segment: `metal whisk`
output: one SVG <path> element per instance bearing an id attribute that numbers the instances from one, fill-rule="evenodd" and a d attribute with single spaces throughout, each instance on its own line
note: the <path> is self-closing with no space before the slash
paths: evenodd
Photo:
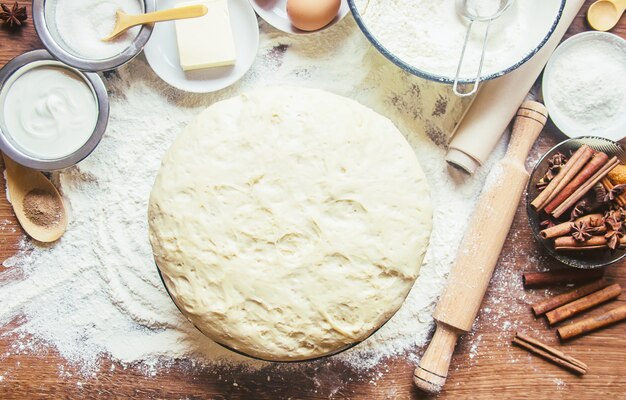
<path id="1" fill-rule="evenodd" d="M 512 4 L 513 0 L 492 0 L 500 2 L 497 11 L 488 10 L 488 13 L 482 14 L 483 10 L 481 10 L 478 3 L 481 0 L 456 0 L 455 5 L 457 13 L 469 20 L 469 24 L 467 30 L 463 47 L 454 80 L 453 87 L 453 91 L 457 96 L 464 97 L 473 95 L 478 89 L 483 65 L 490 25 L 492 21 L 500 17 L 506 10 Z M 470 92 L 462 93 L 458 91 L 458 83 L 469 39 L 474 22 L 487 22 L 485 32 L 479 66 L 472 90 Z"/>

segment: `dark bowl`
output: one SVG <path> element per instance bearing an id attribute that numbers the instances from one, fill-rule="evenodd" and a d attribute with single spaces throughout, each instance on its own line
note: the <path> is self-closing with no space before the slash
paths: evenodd
<path id="1" fill-rule="evenodd" d="M 574 151 L 585 144 L 596 150 L 603 151 L 610 156 L 618 156 L 623 162 L 624 150 L 621 145 L 608 139 L 597 137 L 581 137 L 564 141 L 553 147 L 542 156 L 535 166 L 531 173 L 526 192 L 526 206 L 529 223 L 535 239 L 542 244 L 547 253 L 559 261 L 571 267 L 583 269 L 591 269 L 603 267 L 614 263 L 626 257 L 626 250 L 619 250 L 612 251 L 608 249 L 557 252 L 553 247 L 552 239 L 543 239 L 539 233 L 542 229 L 540 225 L 541 219 L 539 214 L 530 203 L 539 193 L 536 184 L 547 172 L 547 160 L 553 155 L 558 152 L 568 155 L 570 151 Z"/>
<path id="2" fill-rule="evenodd" d="M 275 360 L 265 359 L 250 355 L 227 345 L 217 341 L 207 335 L 197 326 L 192 322 L 178 304 L 175 298 L 170 291 L 167 285 L 162 273 L 155 259 L 155 265 L 164 287 L 170 298 L 182 315 L 201 333 L 222 347 L 230 351 L 249 358 L 261 361 L 276 363 L 294 364 L 314 361 L 327 358 L 328 357 L 342 353 L 354 347 L 373 335 L 387 323 L 392 318 L 395 313 L 391 315 L 389 319 L 366 337 L 363 340 L 352 343 L 337 349 L 335 351 L 317 357 L 299 360 Z"/>

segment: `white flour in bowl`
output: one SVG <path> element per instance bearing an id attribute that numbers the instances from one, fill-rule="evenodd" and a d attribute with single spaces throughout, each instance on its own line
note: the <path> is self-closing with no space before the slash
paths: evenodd
<path id="1" fill-rule="evenodd" d="M 370 46 L 351 20 L 346 19 L 322 35 L 293 36 L 280 33 L 263 24 L 259 57 L 243 81 L 225 90 L 210 95 L 195 95 L 173 90 L 158 79 L 143 60 L 139 59 L 105 77 L 111 98 L 111 118 L 108 130 L 97 150 L 79 165 L 54 175 L 71 209 L 71 221 L 67 232 L 59 242 L 44 247 L 27 242 L 25 249 L 4 263 L 9 268 L 0 274 L 0 326 L 22 316 L 20 325 L 6 333 L 13 344 L 0 358 L 16 352 L 38 351 L 37 343 L 49 345 L 87 374 L 98 370 L 101 358 L 110 358 L 125 365 L 149 366 L 157 374 L 174 359 L 186 359 L 205 364 L 210 368 L 219 364 L 255 368 L 270 367 L 267 372 L 280 375 L 282 369 L 268 363 L 254 361 L 224 350 L 198 332 L 178 311 L 164 289 L 153 261 L 147 230 L 147 202 L 162 156 L 176 135 L 203 109 L 214 102 L 263 85 L 294 85 L 316 87 L 355 99 L 393 120 L 415 150 L 431 185 L 435 212 L 431 243 L 420 276 L 402 308 L 390 321 L 365 342 L 346 352 L 331 358 L 356 369 L 374 366 L 383 358 L 406 353 L 416 356 L 416 347 L 425 343 L 433 324 L 431 315 L 491 162 L 466 181 L 458 180 L 446 170 L 445 149 L 432 143 L 446 141 L 443 133 L 455 124 L 467 103 L 456 98 L 447 87 L 411 76 L 391 65 Z M 319 365 L 312 362 L 283 367 L 306 369 Z M 501 157 L 503 148 L 499 147 L 493 158 Z"/>
<path id="2" fill-rule="evenodd" d="M 618 39 L 610 40 L 591 37 L 563 49 L 550 64 L 544 79 L 546 87 L 545 93 L 547 105 L 556 115 L 557 110 L 568 125 L 574 127 L 577 131 L 565 133 L 574 136 L 579 134 L 605 136 L 608 130 L 620 125 L 626 117 L 626 43 Z M 622 138 L 626 132 L 620 132 Z"/>
<path id="3" fill-rule="evenodd" d="M 455 75 L 468 25 L 468 21 L 457 13 L 454 0 L 437 1 L 427 0 L 354 0 L 366 26 L 380 44 L 405 63 L 430 74 L 451 78 Z M 489 33 L 489 38 L 482 75 L 487 75 L 499 72 L 520 61 L 539 44 L 542 38 L 546 35 L 556 16 L 560 0 L 522 0 L 514 2 L 502 16 L 492 22 Z M 474 78 L 478 69 L 486 25 L 485 23 L 475 22 L 469 41 L 461 74 L 461 78 Z M 500 1 L 490 0 L 469 0 L 469 6 L 481 15 L 489 14 L 499 6 Z"/>

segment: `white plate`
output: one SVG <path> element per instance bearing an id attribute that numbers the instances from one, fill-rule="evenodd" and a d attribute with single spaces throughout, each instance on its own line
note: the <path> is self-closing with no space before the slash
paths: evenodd
<path id="1" fill-rule="evenodd" d="M 606 128 L 592 129 L 580 125 L 574 120 L 561 111 L 553 100 L 552 93 L 561 90 L 553 80 L 553 66 L 556 60 L 568 51 L 585 42 L 590 40 L 595 41 L 605 41 L 619 47 L 623 50 L 624 55 L 622 62 L 626 63 L 626 41 L 618 36 L 610 33 L 589 31 L 577 34 L 564 41 L 554 52 L 546 66 L 542 80 L 542 93 L 545 104 L 551 119 L 560 131 L 571 138 L 575 138 L 583 136 L 597 136 L 609 139 L 614 141 L 618 141 L 626 137 L 626 103 L 622 104 L 622 110 L 619 114 L 621 118 L 617 117 L 610 127 Z M 594 88 L 589 88 L 589 90 L 594 90 Z"/>
<path id="2" fill-rule="evenodd" d="M 286 11 L 287 0 L 249 0 L 256 13 L 264 20 L 275 28 L 287 33 L 298 34 L 305 34 L 312 33 L 314 32 L 303 31 L 294 27 L 291 23 Z M 326 29 L 344 18 L 350 11 L 347 0 L 342 0 L 338 15 L 326 26 L 316 32 Z"/>
<path id="3" fill-rule="evenodd" d="M 229 0 L 228 4 L 237 57 L 235 65 L 231 66 L 211 68 L 196 71 L 184 72 L 180 66 L 174 22 L 163 22 L 155 24 L 152 35 L 144 50 L 147 60 L 151 67 L 158 76 L 170 85 L 187 92 L 206 93 L 217 91 L 231 85 L 241 78 L 249 69 L 253 63 L 257 53 L 259 44 L 259 30 L 256 16 L 248 0 Z M 158 10 L 176 7 L 178 0 L 158 0 Z M 220 38 L 198 38 L 198 40 L 215 40 Z"/>

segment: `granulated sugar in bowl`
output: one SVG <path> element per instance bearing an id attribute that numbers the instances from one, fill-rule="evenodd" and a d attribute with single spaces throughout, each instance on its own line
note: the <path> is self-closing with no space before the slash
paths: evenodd
<path id="1" fill-rule="evenodd" d="M 156 0 L 33 0 L 32 16 L 37 33 L 46 49 L 58 60 L 75 68 L 85 71 L 105 71 L 115 69 L 131 60 L 141 52 L 151 35 L 153 27 L 151 24 L 134 27 L 111 41 L 101 40 L 110 34 L 115 26 L 117 9 L 129 14 L 138 14 L 156 11 Z"/>

